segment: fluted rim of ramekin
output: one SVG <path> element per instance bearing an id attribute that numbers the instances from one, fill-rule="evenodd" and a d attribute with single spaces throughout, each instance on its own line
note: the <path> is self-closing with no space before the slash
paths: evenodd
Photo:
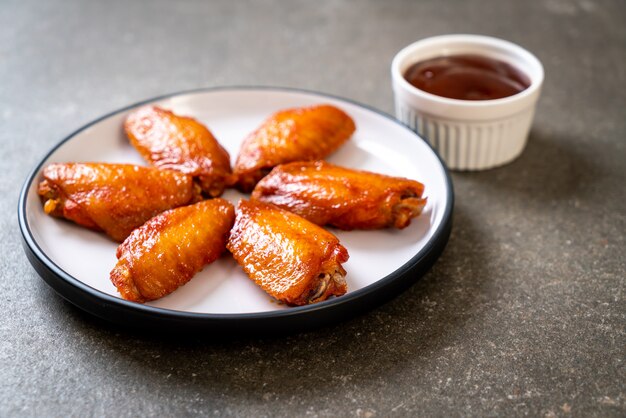
<path id="1" fill-rule="evenodd" d="M 421 112 L 436 116 L 459 120 L 487 120 L 507 117 L 534 105 L 538 98 L 544 79 L 544 70 L 542 65 L 535 55 L 522 47 L 509 41 L 489 36 L 468 34 L 453 34 L 428 37 L 413 43 L 400 50 L 392 60 L 391 71 L 394 93 L 415 107 L 419 107 Z M 403 72 L 408 66 L 422 59 L 427 59 L 437 56 L 463 53 L 463 46 L 486 47 L 486 51 L 472 51 L 470 52 L 498 58 L 509 63 L 523 72 L 532 81 L 528 88 L 512 96 L 498 99 L 473 101 L 454 99 L 438 96 L 419 89 L 410 84 L 404 77 Z M 412 55 L 421 49 L 440 47 L 438 53 L 431 53 L 424 57 L 411 60 Z M 511 55 L 524 62 L 523 68 L 502 56 L 506 54 Z M 448 49 L 454 49 L 454 53 L 449 53 Z"/>

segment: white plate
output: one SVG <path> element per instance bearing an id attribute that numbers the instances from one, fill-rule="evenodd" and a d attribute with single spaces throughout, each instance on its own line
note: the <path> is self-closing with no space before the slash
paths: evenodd
<path id="1" fill-rule="evenodd" d="M 317 93 L 275 88 L 225 88 L 186 92 L 144 102 L 103 117 L 72 134 L 54 149 L 36 168 L 24 186 L 20 207 L 20 224 L 31 261 L 41 264 L 37 269 L 48 282 L 50 278 L 41 272 L 42 268 L 53 271 L 54 280 L 62 280 L 111 302 L 120 296 L 109 279 L 109 273 L 116 262 L 115 254 L 116 244 L 103 234 L 90 231 L 71 223 L 45 215 L 36 192 L 41 170 L 45 165 L 55 162 L 122 162 L 146 165 L 129 143 L 122 129 L 123 120 L 140 105 L 155 104 L 171 110 L 178 114 L 192 116 L 207 126 L 230 154 L 233 163 L 243 138 L 262 123 L 271 114 L 281 109 L 327 103 L 340 107 L 354 119 L 357 129 L 351 140 L 327 160 L 334 164 L 417 180 L 425 184 L 425 191 L 428 201 L 423 213 L 404 230 L 346 231 L 331 229 L 349 251 L 350 259 L 344 266 L 347 272 L 348 294 L 334 300 L 345 298 L 415 264 L 415 258 L 437 239 L 447 241 L 453 199 L 452 189 L 447 171 L 434 151 L 414 133 L 387 116 L 350 101 Z M 144 305 L 170 310 L 215 315 L 256 314 L 293 309 L 275 302 L 249 279 L 228 253 L 220 259 L 206 267 L 187 284 L 166 297 Z M 234 203 L 248 196 L 229 189 L 223 197 Z M 81 304 L 53 285 L 64 296 L 84 308 Z M 332 305 L 333 298 L 322 305 Z M 138 303 L 131 306 L 142 309 Z"/>

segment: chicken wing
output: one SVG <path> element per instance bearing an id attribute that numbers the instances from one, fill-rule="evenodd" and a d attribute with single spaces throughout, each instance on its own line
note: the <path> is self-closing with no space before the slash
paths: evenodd
<path id="1" fill-rule="evenodd" d="M 43 179 L 38 186 L 38 193 L 42 198 L 45 213 L 52 216 L 65 218 L 85 227 L 98 231 L 103 231 L 116 241 L 122 241 L 136 228 L 158 213 L 199 200 L 200 194 L 191 177 L 175 171 L 136 166 L 127 164 L 85 163 L 49 164 L 43 171 Z"/>
<path id="2" fill-rule="evenodd" d="M 345 230 L 358 229 L 372 229 L 388 227 L 404 228 L 410 224 L 412 218 L 420 214 L 426 203 L 426 198 L 422 197 L 424 185 L 414 180 L 343 168 L 323 161 L 314 162 L 297 162 L 278 166 L 258 183 L 252 194 L 251 199 L 270 203 L 299 215 L 318 225 L 331 225 Z"/>
<path id="3" fill-rule="evenodd" d="M 231 171 L 229 154 L 217 141 L 210 131 L 203 125 L 193 118 L 181 116 L 155 106 L 148 106 L 140 109 L 130 114 L 126 120 L 124 126 L 131 143 L 148 162 L 159 168 L 176 170 L 194 177 L 206 195 L 213 197 L 221 195 L 225 187 L 234 184 L 234 178 Z"/>
<path id="4" fill-rule="evenodd" d="M 234 222 L 234 210 L 232 205 L 224 199 L 218 198 L 170 210 L 156 216 L 134 231 L 117 249 L 118 263 L 111 272 L 110 278 L 124 299 L 141 303 L 160 298 L 172 292 L 189 281 L 199 271 L 206 265 L 216 260 L 224 251 L 229 232 Z"/>
<path id="5" fill-rule="evenodd" d="M 322 159 L 329 155 L 347 141 L 355 130 L 355 125 L 353 121 L 345 112 L 331 105 L 320 105 L 311 107 L 284 110 L 276 113 L 264 122 L 262 126 L 248 136 L 243 142 L 234 168 L 234 172 L 238 180 L 238 188 L 245 192 L 250 192 L 258 181 L 276 165 L 296 161 L 306 161 Z"/>
<path id="6" fill-rule="evenodd" d="M 283 210 L 269 204 L 241 200 L 238 205 L 236 219 L 227 247 L 234 257 L 251 279 L 273 297 L 290 305 L 303 305 L 322 301 L 333 295 L 339 296 L 346 293 L 347 287 L 344 277 L 346 273 L 341 264 L 348 260 L 348 252 L 339 242 L 338 238 L 329 232 L 292 213 Z"/>

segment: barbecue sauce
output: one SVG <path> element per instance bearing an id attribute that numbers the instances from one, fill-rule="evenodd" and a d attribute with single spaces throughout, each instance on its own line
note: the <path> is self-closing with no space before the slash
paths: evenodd
<path id="1" fill-rule="evenodd" d="M 409 83 L 419 89 L 435 95 L 453 99 L 468 100 L 490 100 L 513 96 L 529 87 L 530 81 L 527 76 L 512 66 L 502 61 L 478 55 L 464 54 L 462 55 L 443 56 L 418 62 L 409 67 L 404 76 Z"/>

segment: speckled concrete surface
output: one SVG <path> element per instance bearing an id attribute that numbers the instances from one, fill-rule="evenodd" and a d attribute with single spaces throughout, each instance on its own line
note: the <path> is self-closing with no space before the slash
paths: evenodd
<path id="1" fill-rule="evenodd" d="M 298 2 L 45 1 L 4 1 L 0 9 L 0 240 L 2 251 L 0 262 L 0 416 L 346 416 L 369 417 L 404 416 L 626 416 L 625 261 L 626 201 L 626 7 L 622 1 L 557 0 L 525 2 L 474 1 Z M 21 249 L 16 217 L 18 191 L 31 167 L 61 138 L 88 121 L 126 104 L 160 94 L 204 86 L 247 84 L 293 86 L 336 94 L 393 112 L 388 65 L 397 50 L 420 37 L 453 32 L 479 33 L 507 38 L 532 50 L 545 64 L 547 79 L 530 142 L 523 156 L 509 166 L 487 172 L 453 175 L 457 199 L 454 229 L 447 249 L 434 268 L 405 294 L 365 315 L 323 330 L 276 339 L 241 338 L 224 341 L 211 335 L 194 335 L 185 339 L 133 333 L 116 328 L 84 314 L 56 295 L 34 272 Z"/>

